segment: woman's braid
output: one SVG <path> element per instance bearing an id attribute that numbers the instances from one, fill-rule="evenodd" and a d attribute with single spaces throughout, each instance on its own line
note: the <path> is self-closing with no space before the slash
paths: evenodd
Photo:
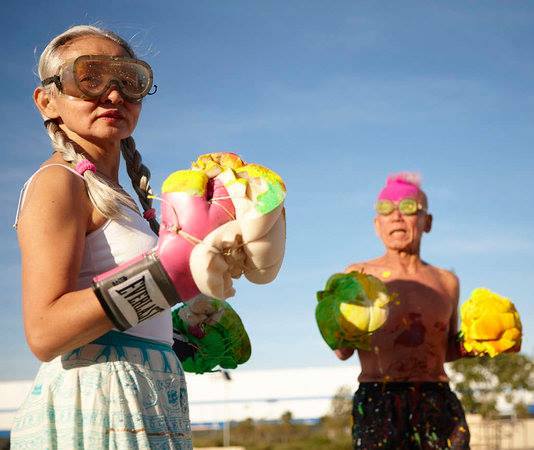
<path id="1" fill-rule="evenodd" d="M 150 170 L 143 164 L 141 155 L 137 149 L 134 139 L 131 137 L 121 140 L 121 151 L 126 164 L 126 168 L 134 189 L 145 212 L 149 211 L 152 207 L 153 199 L 148 197 L 152 195 L 152 190 L 149 182 L 151 175 Z M 157 234 L 159 233 L 159 224 L 156 218 L 149 218 L 149 223 L 152 230 Z"/>
<path id="2" fill-rule="evenodd" d="M 87 170 L 82 175 L 86 183 L 87 192 L 91 201 L 98 211 L 105 217 L 109 219 L 114 219 L 123 218 L 129 220 L 127 215 L 121 210 L 121 204 L 135 211 L 139 211 L 134 201 L 125 193 L 118 190 L 109 185 L 107 181 L 94 172 Z M 75 167 L 81 161 L 85 159 L 84 156 L 76 151 L 75 145 L 67 136 L 55 121 L 48 119 L 45 123 L 48 134 L 51 140 L 53 149 L 59 153 L 67 163 Z"/>

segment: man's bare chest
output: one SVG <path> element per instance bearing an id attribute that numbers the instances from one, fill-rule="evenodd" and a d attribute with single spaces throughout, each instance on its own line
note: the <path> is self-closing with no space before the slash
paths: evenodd
<path id="1" fill-rule="evenodd" d="M 441 286 L 431 285 L 412 280 L 396 280 L 386 283 L 394 299 L 390 304 L 388 318 L 383 329 L 383 333 L 394 334 L 395 344 L 411 347 L 415 347 L 423 343 L 427 334 L 438 335 L 447 334 L 451 317 L 453 312 L 453 300 L 442 290 Z"/>

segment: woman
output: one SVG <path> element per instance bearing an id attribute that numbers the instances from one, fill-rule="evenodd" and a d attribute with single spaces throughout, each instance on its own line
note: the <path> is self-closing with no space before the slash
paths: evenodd
<path id="1" fill-rule="evenodd" d="M 35 89 L 34 101 L 44 119 L 54 152 L 24 186 L 17 216 L 17 229 L 22 260 L 23 310 L 26 337 L 32 352 L 43 362 L 30 393 L 15 418 L 11 435 L 12 449 L 41 449 L 114 448 L 127 449 L 192 448 L 186 386 L 182 368 L 171 347 L 173 340 L 169 308 L 122 332 L 112 331 L 117 322 L 91 286 L 95 277 L 153 248 L 158 240 L 146 220 L 156 233 L 158 225 L 150 203 L 149 171 L 142 163 L 131 136 L 140 114 L 142 98 L 153 91 L 151 70 L 147 63 L 138 60 L 129 45 L 114 33 L 90 26 L 74 26 L 53 39 L 42 53 L 39 64 L 40 86 Z M 129 176 L 145 211 L 142 217 L 133 201 L 117 182 L 121 152 L 125 160 Z"/>

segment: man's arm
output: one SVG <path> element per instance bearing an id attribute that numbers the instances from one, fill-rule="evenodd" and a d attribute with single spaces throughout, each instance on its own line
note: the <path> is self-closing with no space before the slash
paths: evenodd
<path id="1" fill-rule="evenodd" d="M 453 310 L 450 321 L 449 330 L 448 345 L 446 355 L 446 362 L 452 362 L 464 356 L 461 350 L 461 344 L 458 339 L 458 316 L 459 294 L 459 280 L 457 276 L 451 272 L 444 272 L 447 289 L 450 294 L 453 305 Z"/>
<path id="2" fill-rule="evenodd" d="M 348 359 L 349 358 L 353 355 L 355 350 L 351 348 L 343 348 L 339 349 L 333 350 L 338 358 L 343 361 Z"/>

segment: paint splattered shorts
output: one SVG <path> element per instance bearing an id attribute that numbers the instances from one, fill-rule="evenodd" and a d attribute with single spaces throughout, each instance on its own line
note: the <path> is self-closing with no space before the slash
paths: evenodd
<path id="1" fill-rule="evenodd" d="M 354 449 L 362 450 L 381 449 L 401 450 L 430 449 L 469 449 L 469 432 L 462 407 L 457 397 L 450 389 L 448 383 L 433 382 L 415 383 L 402 382 L 382 383 L 365 382 L 360 384 L 354 396 L 353 411 L 353 435 Z"/>

